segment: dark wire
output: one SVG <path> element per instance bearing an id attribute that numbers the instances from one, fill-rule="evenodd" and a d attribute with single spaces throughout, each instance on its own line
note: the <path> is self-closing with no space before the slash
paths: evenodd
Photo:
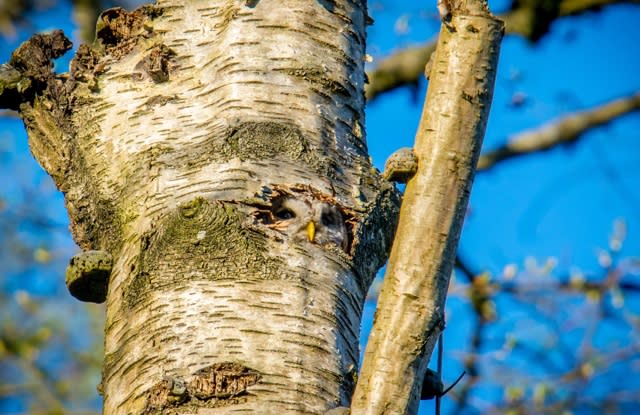
<path id="1" fill-rule="evenodd" d="M 438 339 L 437 369 L 438 375 L 442 380 L 442 372 L 443 350 L 443 332 L 441 332 Z M 435 415 L 440 415 L 441 396 L 443 395 L 438 394 L 435 398 Z"/>

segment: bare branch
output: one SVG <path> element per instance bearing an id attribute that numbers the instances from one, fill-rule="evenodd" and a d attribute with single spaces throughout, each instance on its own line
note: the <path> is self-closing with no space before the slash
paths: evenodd
<path id="1" fill-rule="evenodd" d="M 505 22 L 505 29 L 507 33 L 520 35 L 532 42 L 536 42 L 544 36 L 548 31 L 552 23 L 558 18 L 579 14 L 600 9 L 605 6 L 623 3 L 640 3 L 638 0 L 572 0 L 552 1 L 537 0 L 533 1 L 523 1 L 513 2 L 511 10 L 499 16 Z"/>
<path id="2" fill-rule="evenodd" d="M 618 99 L 589 110 L 574 113 L 535 129 L 523 132 L 510 139 L 507 144 L 495 150 L 482 154 L 478 163 L 478 170 L 487 170 L 500 161 L 531 153 L 547 150 L 558 145 L 570 143 L 578 139 L 586 132 L 595 127 L 603 125 L 627 113 L 640 109 L 640 91 L 629 97 Z"/>
<path id="3" fill-rule="evenodd" d="M 360 377 L 352 401 L 352 413 L 414 413 L 417 409 L 420 389 L 428 361 L 438 337 L 444 326 L 444 305 L 463 217 L 491 103 L 499 47 L 503 32 L 502 23 L 483 9 L 483 2 L 467 2 L 467 10 L 453 9 L 451 22 L 442 28 L 431 73 L 432 77 L 414 148 L 418 163 L 417 173 L 407 184 L 397 231 L 381 292 L 372 333 L 368 341 Z"/>
<path id="4" fill-rule="evenodd" d="M 436 47 L 437 37 L 424 45 L 405 48 L 381 60 L 375 68 L 367 72 L 369 83 L 365 87 L 365 91 L 368 101 L 371 101 L 381 94 L 401 86 L 410 85 L 416 85 L 423 76 L 425 66 Z"/>
<path id="5" fill-rule="evenodd" d="M 555 19 L 579 14 L 599 9 L 605 6 L 623 3 L 640 4 L 640 0 L 565 0 L 557 2 L 542 1 L 524 2 L 514 2 L 514 9 L 497 17 L 505 22 L 505 33 L 523 36 L 534 42 L 546 34 L 548 28 Z M 365 89 L 368 101 L 371 101 L 381 94 L 406 85 L 415 85 L 422 79 L 424 68 L 435 48 L 437 38 L 431 40 L 424 44 L 400 50 L 381 60 L 375 68 L 367 73 L 370 82 Z M 544 13 L 544 6 L 553 5 L 554 9 Z"/>

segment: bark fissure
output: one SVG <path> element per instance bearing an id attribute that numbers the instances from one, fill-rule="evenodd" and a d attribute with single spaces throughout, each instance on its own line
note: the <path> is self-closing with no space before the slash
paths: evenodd
<path id="1" fill-rule="evenodd" d="M 146 404 L 143 413 L 147 415 L 181 413 L 176 409 L 180 407 L 193 411 L 201 407 L 208 407 L 213 408 L 237 404 L 244 402 L 251 398 L 250 387 L 259 382 L 261 375 L 256 371 L 233 362 L 221 362 L 198 370 L 188 380 L 176 377 L 165 377 L 151 388 L 146 394 Z"/>

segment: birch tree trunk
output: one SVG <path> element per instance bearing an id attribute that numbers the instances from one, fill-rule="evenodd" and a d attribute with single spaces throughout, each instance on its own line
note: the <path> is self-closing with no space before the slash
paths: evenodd
<path id="1" fill-rule="evenodd" d="M 73 235 L 81 249 L 105 251 L 114 258 L 108 285 L 103 389 L 105 414 L 200 413 L 246 413 L 321 413 L 336 406 L 349 406 L 358 365 L 358 334 L 364 298 L 376 270 L 384 263 L 396 223 L 399 201 L 395 188 L 381 179 L 368 158 L 364 130 L 363 57 L 365 45 L 366 5 L 364 1 L 232 0 L 158 0 L 157 4 L 129 12 L 114 8 L 100 15 L 93 46 L 81 45 L 66 75 L 51 74 L 51 61 L 71 46 L 60 32 L 36 37 L 15 52 L 5 75 L 4 107 L 20 107 L 34 155 L 64 193 Z"/>

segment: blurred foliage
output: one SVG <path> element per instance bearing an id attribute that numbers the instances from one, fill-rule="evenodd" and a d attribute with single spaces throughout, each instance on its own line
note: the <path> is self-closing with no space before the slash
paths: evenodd
<path id="1" fill-rule="evenodd" d="M 14 186 L 3 186 L 0 192 L 0 259 L 2 266 L 0 277 L 0 407 L 4 413 L 59 414 L 82 414 L 97 413 L 100 403 L 94 387 L 99 381 L 102 362 L 102 331 L 104 316 L 102 307 L 85 305 L 71 299 L 64 287 L 64 269 L 69 256 L 77 249 L 69 238 L 66 225 L 58 223 L 50 217 L 54 213 L 47 208 L 52 199 L 61 199 L 49 178 L 40 173 L 41 179 L 30 182 L 26 176 Z M 8 164 L 1 166 L 0 173 L 17 160 L 0 153 Z"/>
<path id="2" fill-rule="evenodd" d="M 471 307 L 476 320 L 469 350 L 461 356 L 469 376 L 463 386 L 451 392 L 458 403 L 454 413 L 529 414 L 635 414 L 640 406 L 640 382 L 631 380 L 640 372 L 640 276 L 640 257 L 618 257 L 627 234 L 624 220 L 614 222 L 608 246 L 596 252 L 601 268 L 600 272 L 588 274 L 575 267 L 566 275 L 556 269 L 557 259 L 549 258 L 541 264 L 534 258 L 526 258 L 523 265 L 507 264 L 500 275 L 492 275 L 488 272 L 474 273 L 459 259 L 458 274 L 450 286 L 450 298 L 459 297 Z M 503 391 L 497 399 L 483 401 L 469 394 L 473 388 L 483 391 Z"/>
<path id="3" fill-rule="evenodd" d="M 22 289 L 11 294 L 0 293 L 3 317 L 0 321 L 0 405 L 6 413 L 88 414 L 98 412 L 100 402 L 96 398 L 95 386 L 99 380 L 102 361 L 101 332 L 103 314 L 98 308 L 89 309 L 82 305 L 64 301 L 63 297 L 33 296 Z"/>
<path id="4" fill-rule="evenodd" d="M 28 26 L 28 20 L 24 18 L 27 13 L 37 10 L 43 10 L 51 6 L 52 0 L 3 0 L 0 4 L 0 33 L 4 36 L 15 36 L 16 31 L 23 26 Z"/>

